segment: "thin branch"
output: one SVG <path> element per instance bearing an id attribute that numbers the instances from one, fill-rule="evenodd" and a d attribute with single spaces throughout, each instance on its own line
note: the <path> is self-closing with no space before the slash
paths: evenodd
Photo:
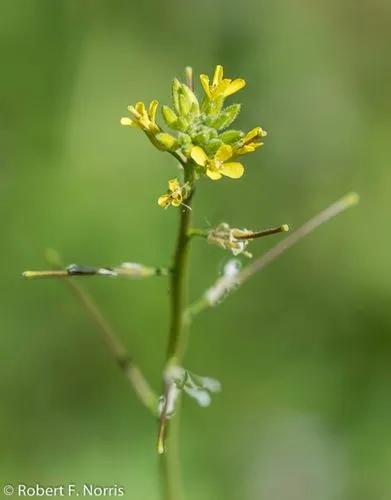
<path id="1" fill-rule="evenodd" d="M 27 271 L 23 272 L 22 276 L 28 279 L 51 278 L 62 278 L 95 276 L 110 277 L 124 277 L 136 279 L 157 276 L 166 276 L 170 273 L 167 268 L 157 267 L 150 267 L 135 263 L 124 263 L 117 267 L 99 267 L 83 266 L 75 264 L 71 264 L 64 269 L 37 271 Z"/>
<path id="2" fill-rule="evenodd" d="M 24 271 L 22 274 L 23 277 L 28 279 L 45 278 L 66 278 L 70 276 L 67 270 L 46 270 L 44 271 Z"/>
<path id="3" fill-rule="evenodd" d="M 277 234 L 289 231 L 289 227 L 286 223 L 282 225 L 264 230 L 256 231 L 237 229 L 238 228 L 227 229 L 227 231 L 218 231 L 218 229 L 207 229 L 191 228 L 188 233 L 189 237 L 195 237 L 208 238 L 212 233 L 215 238 L 226 238 L 229 230 L 235 240 L 251 240 L 275 234 Z"/>
<path id="4" fill-rule="evenodd" d="M 237 231 L 233 230 L 233 235 L 235 239 L 240 240 L 251 240 L 267 236 L 281 233 L 289 231 L 289 227 L 287 224 L 283 224 L 283 225 L 264 230 L 253 232 L 248 230 L 247 234 L 243 234 L 243 231 L 235 232 Z"/>
<path id="5" fill-rule="evenodd" d="M 357 204 L 359 200 L 357 193 L 349 193 L 334 203 L 314 217 L 305 223 L 298 229 L 285 238 L 263 255 L 248 265 L 242 270 L 238 272 L 230 272 L 218 279 L 213 286 L 209 288 L 206 292 L 200 299 L 189 306 L 186 312 L 186 319 L 189 323 L 193 317 L 209 307 L 215 306 L 237 289 L 253 276 L 275 260 L 284 252 L 293 246 L 306 236 L 323 224 L 347 209 Z"/>

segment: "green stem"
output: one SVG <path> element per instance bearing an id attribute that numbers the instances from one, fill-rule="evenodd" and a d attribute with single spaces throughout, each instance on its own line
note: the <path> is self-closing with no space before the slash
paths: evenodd
<path id="1" fill-rule="evenodd" d="M 178 500 L 183 498 L 182 486 L 181 482 L 180 471 L 179 446 L 180 404 L 182 402 L 178 401 L 177 406 L 175 419 L 170 423 L 169 451 L 159 455 L 160 471 L 162 481 L 163 497 L 166 500 Z"/>
<path id="2" fill-rule="evenodd" d="M 178 231 L 174 262 L 171 272 L 171 320 L 166 358 L 167 363 L 173 362 L 180 363 L 186 346 L 184 311 L 186 307 L 187 299 L 187 277 L 188 271 L 189 243 L 190 239 L 189 232 L 192 214 L 191 206 L 193 191 L 186 201 L 187 209 L 186 207 L 181 210 L 179 227 Z M 185 176 L 185 182 L 193 183 L 192 173 Z"/>
<path id="3" fill-rule="evenodd" d="M 185 168 L 185 182 L 189 183 L 192 189 L 190 196 L 186 199 L 186 206 L 181 211 L 173 266 L 171 272 L 171 319 L 165 369 L 171 364 L 181 364 L 187 341 L 186 331 L 185 312 L 187 305 L 187 283 L 190 235 L 189 231 L 192 213 L 191 204 L 194 191 L 193 187 L 194 179 L 192 169 Z M 179 420 L 178 409 L 174 421 L 170 426 L 170 432 L 167 449 L 165 444 L 168 424 L 167 406 L 162 409 L 159 427 L 159 441 L 158 446 L 160 455 L 164 496 L 165 500 L 180 500 L 182 496 L 180 482 L 179 461 Z M 169 384 L 165 381 L 164 388 L 165 397 L 167 402 Z"/>

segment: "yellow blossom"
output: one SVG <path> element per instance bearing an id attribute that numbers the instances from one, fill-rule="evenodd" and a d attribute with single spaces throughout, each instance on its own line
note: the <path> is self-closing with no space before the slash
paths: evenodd
<path id="1" fill-rule="evenodd" d="M 238 162 L 226 162 L 234 156 L 234 151 L 230 145 L 223 144 L 219 148 L 212 159 L 210 159 L 202 148 L 198 146 L 194 146 L 191 150 L 191 157 L 197 164 L 205 168 L 205 173 L 211 180 L 219 180 L 223 175 L 235 179 L 240 178 L 244 172 L 244 168 L 242 164 Z"/>
<path id="2" fill-rule="evenodd" d="M 210 81 L 208 76 L 202 73 L 200 76 L 201 83 L 207 96 L 211 100 L 215 100 L 221 97 L 225 98 L 237 92 L 244 87 L 246 83 L 244 79 L 229 79 L 223 78 L 223 67 L 220 65 L 216 66 L 216 67 L 212 83 L 210 86 Z"/>
<path id="3" fill-rule="evenodd" d="M 160 130 L 159 126 L 156 123 L 156 114 L 159 102 L 156 100 L 152 100 L 147 111 L 144 102 L 137 102 L 135 106 L 128 106 L 128 110 L 132 116 L 132 119 L 125 117 L 121 118 L 121 125 L 128 126 L 135 126 L 140 128 L 148 133 L 155 134 Z"/>
<path id="4" fill-rule="evenodd" d="M 234 149 L 235 155 L 243 155 L 254 151 L 263 145 L 263 142 L 260 142 L 260 139 L 266 136 L 267 132 L 260 127 L 256 127 L 246 134 L 244 138 L 239 141 Z"/>
<path id="5" fill-rule="evenodd" d="M 158 202 L 159 206 L 163 208 L 167 208 L 170 204 L 175 207 L 182 205 L 184 200 L 185 200 L 187 195 L 187 191 L 186 186 L 181 186 L 177 178 L 169 180 L 168 185 L 168 189 L 167 193 L 159 197 Z"/>

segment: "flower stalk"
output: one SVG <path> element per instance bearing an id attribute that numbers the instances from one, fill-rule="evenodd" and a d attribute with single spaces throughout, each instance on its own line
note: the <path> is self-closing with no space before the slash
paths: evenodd
<path id="1" fill-rule="evenodd" d="M 191 205 L 194 194 L 194 178 L 191 172 L 184 165 L 185 171 L 185 180 L 191 187 L 191 192 L 187 200 L 188 207 L 181 208 L 173 265 L 171 271 L 170 287 L 171 295 L 171 307 L 169 336 L 165 363 L 166 369 L 172 365 L 181 364 L 186 345 L 187 338 L 186 331 L 185 311 L 187 306 L 187 285 L 189 246 L 190 239 L 189 232 L 192 214 Z M 163 395 L 165 401 L 161 412 L 158 436 L 158 451 L 160 455 L 165 453 L 165 445 L 168 423 L 168 411 L 169 393 L 172 387 L 170 382 L 165 381 Z"/>

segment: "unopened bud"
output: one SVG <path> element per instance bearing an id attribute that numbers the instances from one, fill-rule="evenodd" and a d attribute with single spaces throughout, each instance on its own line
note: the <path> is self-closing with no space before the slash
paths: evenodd
<path id="1" fill-rule="evenodd" d="M 167 125 L 171 128 L 175 128 L 175 125 L 178 119 L 178 118 L 175 112 L 168 106 L 164 105 L 163 107 L 162 105 L 162 115 Z"/>
<path id="2" fill-rule="evenodd" d="M 172 97 L 175 110 L 177 114 L 181 113 L 179 100 L 179 96 L 181 85 L 181 84 L 178 79 L 174 79 L 172 85 Z"/>
<path id="3" fill-rule="evenodd" d="M 244 133 L 240 131 L 234 130 L 229 130 L 224 132 L 219 136 L 221 140 L 221 141 L 227 144 L 231 144 L 241 139 L 244 135 Z"/>
<path id="4" fill-rule="evenodd" d="M 162 146 L 164 150 L 170 151 L 174 151 L 178 147 L 178 143 L 175 137 L 167 133 L 160 133 L 155 136 L 158 143 Z"/>

